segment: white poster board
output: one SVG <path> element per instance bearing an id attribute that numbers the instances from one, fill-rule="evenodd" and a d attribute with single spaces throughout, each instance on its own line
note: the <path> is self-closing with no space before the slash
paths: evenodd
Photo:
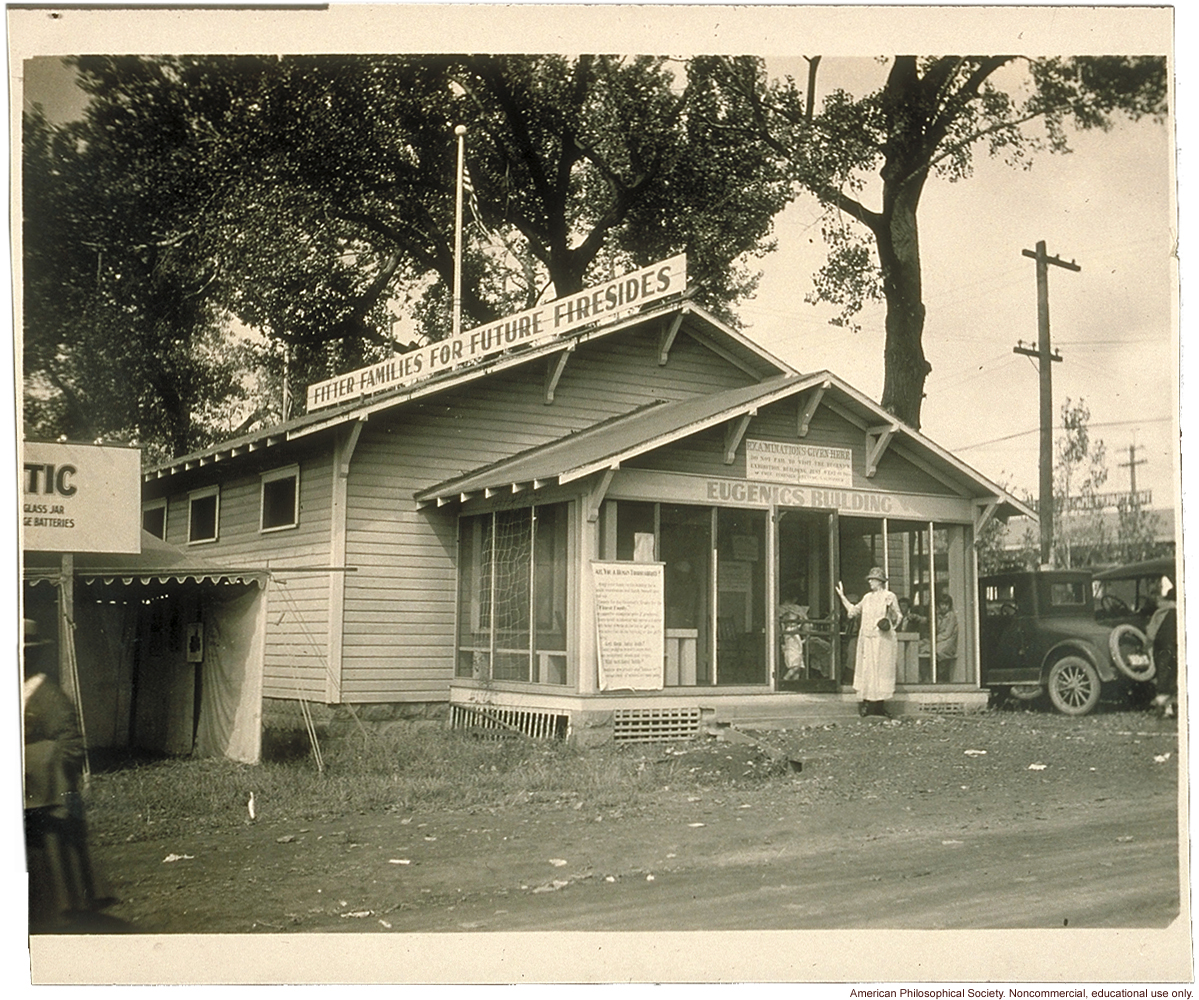
<path id="1" fill-rule="evenodd" d="M 28 441 L 24 442 L 22 478 L 23 495 L 21 527 L 23 548 L 28 551 L 130 553 L 141 552 L 141 449 L 128 447 Z"/>
<path id="2" fill-rule="evenodd" d="M 852 487 L 852 449 L 814 445 L 746 439 L 746 479 L 793 484 L 803 483 L 820 486 Z"/>
<path id="3" fill-rule="evenodd" d="M 663 688 L 665 651 L 664 568 L 662 563 L 604 562 L 592 561 L 592 571 L 600 690 L 659 690 Z"/>

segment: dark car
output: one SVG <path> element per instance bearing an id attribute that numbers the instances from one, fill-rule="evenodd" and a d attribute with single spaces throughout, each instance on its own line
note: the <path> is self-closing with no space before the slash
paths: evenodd
<path id="1" fill-rule="evenodd" d="M 980 579 L 981 653 L 981 681 L 999 695 L 1032 700 L 1047 692 L 1056 710 L 1069 715 L 1085 715 L 1094 709 L 1103 693 L 1142 696 L 1152 693 L 1153 659 L 1134 648 L 1136 636 L 1116 634 L 1114 623 L 1096 620 L 1091 571 L 1087 570 L 1040 570 L 999 574 Z"/>

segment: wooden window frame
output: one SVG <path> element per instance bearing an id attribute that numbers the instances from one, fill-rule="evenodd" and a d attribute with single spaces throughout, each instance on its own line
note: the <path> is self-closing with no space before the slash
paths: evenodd
<path id="1" fill-rule="evenodd" d="M 161 536 L 154 536 L 166 541 L 168 529 L 169 505 L 167 498 L 163 497 L 157 499 L 143 502 L 141 506 L 142 516 L 142 529 L 145 530 L 144 521 L 144 516 L 147 511 L 158 509 L 163 509 L 163 519 L 162 532 Z"/>
<path id="2" fill-rule="evenodd" d="M 260 480 L 260 504 L 259 533 L 263 534 L 294 529 L 299 526 L 300 512 L 300 471 L 298 463 L 261 473 Z M 267 484 L 288 478 L 294 478 L 295 482 L 293 500 L 292 520 L 287 523 L 269 526 L 265 525 L 265 515 L 266 511 L 265 496 Z"/>
<path id="3" fill-rule="evenodd" d="M 220 494 L 220 484 L 193 490 L 188 493 L 188 545 L 197 545 L 213 543 L 219 540 Z M 211 496 L 215 498 L 213 533 L 212 537 L 200 538 L 193 538 L 193 509 L 196 501 L 205 499 Z"/>
<path id="4" fill-rule="evenodd" d="M 542 687 L 556 691 L 564 691 L 577 682 L 572 676 L 570 657 L 571 604 L 574 599 L 568 586 L 564 616 L 563 649 L 539 649 L 536 617 L 536 592 L 537 574 L 536 547 L 538 511 L 548 507 L 561 507 L 564 520 L 564 584 L 570 579 L 572 559 L 570 545 L 571 507 L 568 501 L 555 501 L 551 503 L 497 509 L 477 514 L 459 514 L 455 627 L 455 655 L 471 651 L 484 652 L 481 648 L 462 644 L 463 613 L 470 614 L 470 630 L 472 634 L 487 633 L 488 673 L 482 681 Z M 497 640 L 496 611 L 497 570 L 496 565 L 496 515 L 509 511 L 529 511 L 529 550 L 528 561 L 529 577 L 528 610 L 529 642 L 527 650 L 501 648 Z M 529 676 L 525 678 L 496 678 L 494 674 L 497 655 L 526 651 L 529 658 Z M 469 610 L 463 609 L 462 523 L 469 518 L 471 536 L 470 553 L 472 585 Z M 544 657 L 563 655 L 566 660 L 566 675 L 562 683 L 543 680 Z M 483 527 L 485 517 L 491 524 L 491 545 L 489 559 L 484 563 Z M 480 599 L 478 585 L 485 573 L 490 577 L 487 606 Z M 487 616 L 487 629 L 481 627 L 484 610 Z M 459 673 L 456 658 L 455 677 L 466 677 Z"/>

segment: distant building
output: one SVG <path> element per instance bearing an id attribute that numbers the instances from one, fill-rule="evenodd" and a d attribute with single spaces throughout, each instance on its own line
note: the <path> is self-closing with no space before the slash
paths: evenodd
<path id="1" fill-rule="evenodd" d="M 1085 509 L 1083 504 L 1071 505 L 1076 507 L 1064 520 L 1066 534 L 1071 540 L 1071 563 L 1076 566 L 1109 565 L 1123 561 L 1117 553 L 1120 540 L 1120 515 L 1114 503 L 1098 508 Z M 1146 502 L 1145 509 L 1153 535 L 1150 550 L 1132 557 L 1136 559 L 1173 555 L 1176 547 L 1175 510 L 1173 506 L 1153 506 L 1151 493 L 1142 490 L 1139 498 Z M 1015 516 L 1008 521 L 1003 550 L 1015 554 L 1024 550 L 1026 537 L 1038 538 L 1038 523 L 1029 517 Z M 1115 493 L 1103 497 L 1116 497 Z"/>

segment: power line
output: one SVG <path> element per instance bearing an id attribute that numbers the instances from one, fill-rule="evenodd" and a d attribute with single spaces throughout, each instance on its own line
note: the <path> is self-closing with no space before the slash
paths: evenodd
<path id="1" fill-rule="evenodd" d="M 1155 337 L 1149 338 L 1123 339 L 1066 340 L 1058 340 L 1059 345 L 1079 346 L 1102 345 L 1145 345 L 1166 343 L 1165 338 Z"/>
<path id="2" fill-rule="evenodd" d="M 1015 433 L 963 446 L 958 446 L 950 449 L 955 452 L 959 452 L 998 443 L 1038 432 L 1040 428 L 1034 427 Z M 1151 418 L 1141 418 L 1134 420 L 1126 420 L 1089 423 L 1087 428 L 1137 425 L 1151 423 L 1158 423 L 1170 421 L 1172 417 L 1164 416 Z M 1054 430 L 1064 430 L 1064 425 L 1055 425 Z"/>

